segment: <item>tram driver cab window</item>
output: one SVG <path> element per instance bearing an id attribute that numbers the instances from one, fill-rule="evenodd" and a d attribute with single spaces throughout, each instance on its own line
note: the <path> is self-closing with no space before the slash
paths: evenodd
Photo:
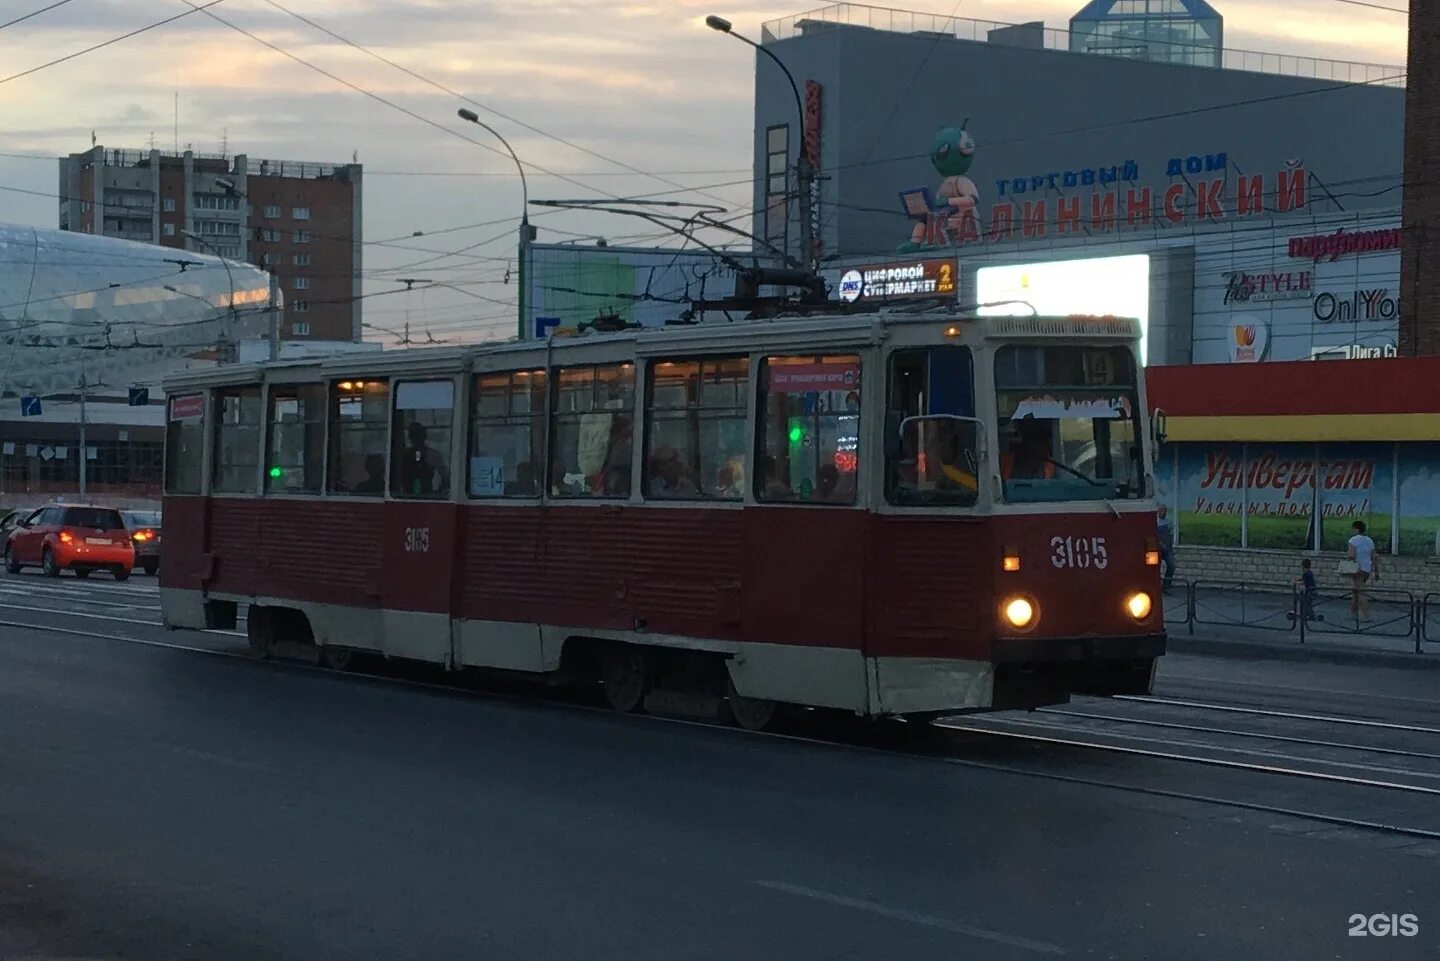
<path id="1" fill-rule="evenodd" d="M 975 418 L 972 357 L 969 349 L 958 345 L 897 351 L 890 357 L 885 432 L 887 501 L 896 505 L 969 506 L 977 503 L 981 470 L 980 422 Z"/>

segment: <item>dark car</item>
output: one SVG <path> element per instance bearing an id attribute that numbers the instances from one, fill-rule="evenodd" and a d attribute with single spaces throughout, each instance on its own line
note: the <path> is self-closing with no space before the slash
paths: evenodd
<path id="1" fill-rule="evenodd" d="M 121 512 L 132 539 L 136 566 L 142 568 L 147 575 L 153 575 L 157 572 L 160 562 L 162 521 L 162 512 L 151 511 L 127 510 Z"/>

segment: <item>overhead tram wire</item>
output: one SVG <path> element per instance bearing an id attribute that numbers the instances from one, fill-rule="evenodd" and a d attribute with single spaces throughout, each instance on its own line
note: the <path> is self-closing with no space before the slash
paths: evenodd
<path id="1" fill-rule="evenodd" d="M 447 134 L 509 160 L 509 154 L 485 141 L 469 137 L 451 125 L 443 124 L 373 92 L 326 69 L 212 12 L 207 8 L 224 0 L 215 0 L 203 6 L 198 5 L 191 0 L 180 0 L 197 11 L 202 12 L 208 17 L 295 62 L 373 100 Z M 573 178 L 541 166 L 531 161 L 525 161 L 525 166 L 549 175 L 585 190 L 615 199 L 615 195 Z"/>
<path id="2" fill-rule="evenodd" d="M 1393 7 L 1370 2 L 1366 0 L 1334 0 L 1337 2 L 1372 9 L 1401 14 L 1408 16 L 1410 12 L 1408 9 Z"/>
<path id="3" fill-rule="evenodd" d="M 187 10 L 94 45 L 0 79 L 1 85 L 33 74 L 45 69 L 74 59 L 176 21 L 197 12 L 203 12 L 211 16 L 210 9 L 226 0 L 211 0 L 203 5 L 189 4 L 192 9 Z"/>
<path id="4" fill-rule="evenodd" d="M 57 0 L 46 6 L 11 20 L 4 23 L 0 23 L 0 30 L 4 29 L 32 18 L 64 5 L 71 0 Z"/>
<path id="5" fill-rule="evenodd" d="M 672 187 L 686 190 L 691 189 L 657 174 L 653 174 L 546 131 L 534 125 L 500 111 L 419 73 L 343 36 L 319 23 L 287 8 L 275 0 L 263 0 L 266 4 L 308 25 L 334 39 L 450 96 L 454 97 L 539 135 L 562 144 L 573 149 L 636 174 L 653 179 Z"/>

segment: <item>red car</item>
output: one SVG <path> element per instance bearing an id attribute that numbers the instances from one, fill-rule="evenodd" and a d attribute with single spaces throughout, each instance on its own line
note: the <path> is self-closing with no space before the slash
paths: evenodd
<path id="1" fill-rule="evenodd" d="M 4 547 L 4 562 L 7 572 L 13 574 L 28 566 L 39 566 L 47 576 L 57 577 L 62 570 L 71 569 L 79 578 L 87 577 L 93 570 L 108 570 L 117 581 L 129 578 L 135 559 L 134 545 L 120 512 L 114 509 L 90 506 L 51 505 L 34 511 L 11 530 Z"/>

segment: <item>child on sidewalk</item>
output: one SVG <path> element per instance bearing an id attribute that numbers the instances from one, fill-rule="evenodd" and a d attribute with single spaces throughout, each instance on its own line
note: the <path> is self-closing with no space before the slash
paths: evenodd
<path id="1" fill-rule="evenodd" d="M 1303 559 L 1301 563 L 1302 572 L 1301 577 L 1297 579 L 1297 586 L 1301 588 L 1300 599 L 1301 616 L 1307 621 L 1323 620 L 1323 615 L 1315 614 L 1315 604 L 1318 594 L 1317 582 L 1309 559 Z"/>

